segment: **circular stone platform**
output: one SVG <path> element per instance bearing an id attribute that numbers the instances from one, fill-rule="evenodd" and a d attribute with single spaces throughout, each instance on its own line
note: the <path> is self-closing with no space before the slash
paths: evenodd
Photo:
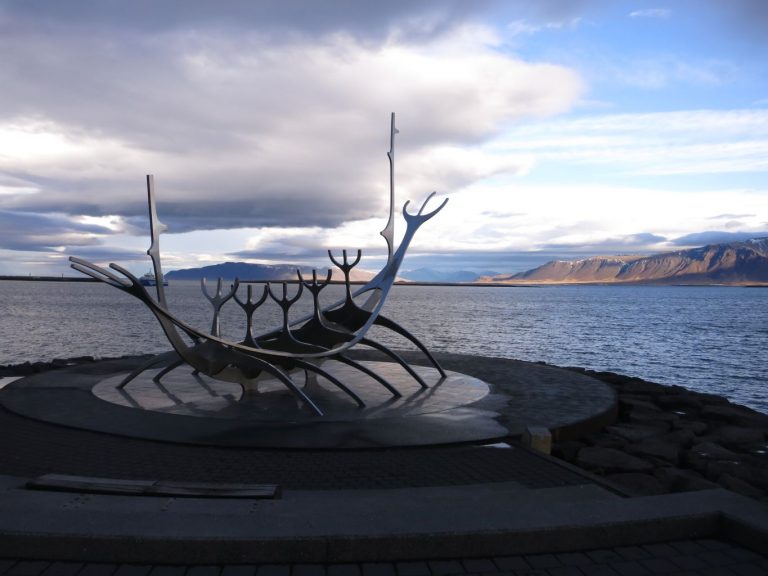
<path id="1" fill-rule="evenodd" d="M 161 369 L 147 370 L 122 388 L 118 386 L 124 379 L 124 373 L 105 378 L 92 387 L 93 394 L 105 401 L 130 408 L 205 418 L 235 419 L 246 422 L 277 423 L 316 422 L 319 418 L 326 422 L 348 422 L 366 419 L 401 418 L 448 411 L 477 402 L 489 394 L 489 386 L 480 380 L 457 372 L 447 371 L 445 379 L 432 367 L 413 367 L 429 388 L 424 388 L 399 365 L 389 362 L 361 362 L 364 366 L 381 376 L 403 395 L 398 397 L 378 382 L 347 365 L 331 361 L 322 364 L 322 368 L 352 389 L 364 403 L 362 407 L 350 396 L 320 376 L 313 375 L 302 389 L 323 411 L 323 416 L 318 416 L 282 383 L 273 377 L 260 381 L 256 390 L 244 392 L 240 385 L 194 374 L 190 367 L 181 367 L 162 377 L 160 382 L 152 381 Z M 298 384 L 302 379 L 300 371 L 296 379 Z"/>
<path id="2" fill-rule="evenodd" d="M 377 362 L 374 356 L 362 353 L 356 356 L 398 388 L 404 396 L 395 399 L 382 385 L 356 371 L 332 361 L 323 365 L 360 395 L 367 406 L 360 408 L 352 399 L 321 377 L 309 381 L 305 391 L 326 413 L 318 417 L 279 383 L 267 381 L 255 391 L 243 394 L 240 387 L 193 375 L 188 367 L 181 367 L 164 377 L 160 386 L 151 380 L 158 370 L 146 372 L 120 390 L 117 384 L 146 358 L 121 359 L 77 366 L 20 379 L 0 391 L 0 404 L 13 413 L 49 423 L 97 432 L 155 441 L 225 447 L 312 449 L 381 448 L 466 443 L 489 443 L 521 434 L 528 425 L 545 426 L 557 437 L 571 430 L 600 427 L 616 410 L 616 397 L 610 387 L 594 379 L 567 370 L 511 360 L 454 355 L 437 355 L 448 374 L 443 380 L 433 367 L 413 366 L 430 386 L 425 390 L 397 364 Z M 416 354 L 404 354 L 410 363 L 424 361 Z"/>

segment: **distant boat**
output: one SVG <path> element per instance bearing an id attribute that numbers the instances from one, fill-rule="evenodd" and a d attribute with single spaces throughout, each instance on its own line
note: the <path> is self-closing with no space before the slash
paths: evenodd
<path id="1" fill-rule="evenodd" d="M 157 280 L 153 272 L 150 271 L 145 274 L 139 279 L 140 283 L 144 286 L 157 286 Z M 163 277 L 163 285 L 168 287 L 168 281 Z"/>

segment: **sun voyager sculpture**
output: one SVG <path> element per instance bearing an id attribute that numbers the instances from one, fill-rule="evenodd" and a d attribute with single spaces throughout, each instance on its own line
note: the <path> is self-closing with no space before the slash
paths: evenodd
<path id="1" fill-rule="evenodd" d="M 328 250 L 331 261 L 344 274 L 345 298 L 328 305 L 321 304 L 321 293 L 331 280 L 330 268 L 325 278 L 319 280 L 315 269 L 310 280 L 297 271 L 298 289 L 290 298 L 287 283 L 281 283 L 281 289 L 275 289 L 271 283 L 266 283 L 261 294 L 254 299 L 253 286 L 249 284 L 244 298 L 237 296 L 240 284 L 236 279 L 229 292 L 223 294 L 220 278 L 214 295 L 209 294 L 204 278 L 202 282 L 203 293 L 213 307 L 214 314 L 211 332 L 205 332 L 186 323 L 169 309 L 164 287 L 160 250 L 161 225 L 157 214 L 153 177 L 147 175 L 147 184 L 151 243 L 147 253 L 151 259 L 156 282 L 154 297 L 137 277 L 120 265 L 112 263 L 107 269 L 77 257 L 70 258 L 72 268 L 129 294 L 143 302 L 156 318 L 172 347 L 172 351 L 157 355 L 133 371 L 120 382 L 121 389 L 143 372 L 158 365 L 167 364 L 153 379 L 157 382 L 167 373 L 185 364 L 210 378 L 239 384 L 244 391 L 257 389 L 260 378 L 275 378 L 317 415 L 322 416 L 323 411 L 311 397 L 306 384 L 311 376 L 320 376 L 347 395 L 362 408 L 365 404 L 354 389 L 358 382 L 342 381 L 323 367 L 326 362 L 340 362 L 364 374 L 384 388 L 394 397 L 400 397 L 402 393 L 382 375 L 348 355 L 351 348 L 361 346 L 376 349 L 401 366 L 423 388 L 429 387 L 420 376 L 399 354 L 368 336 L 369 329 L 375 325 L 392 331 L 412 342 L 424 355 L 443 379 L 447 375 L 425 346 L 413 335 L 381 312 L 411 241 L 420 227 L 444 208 L 447 198 L 435 210 L 424 212 L 435 191 L 429 195 L 415 214 L 407 211 L 409 200 L 401 210 L 407 228 L 398 247 L 394 246 L 395 215 L 394 148 L 396 130 L 394 112 L 391 118 L 389 161 L 389 218 L 381 234 L 387 243 L 387 263 L 371 280 L 353 291 L 349 272 L 360 262 L 361 250 L 351 262 L 345 249 L 339 260 Z M 243 341 L 228 341 L 221 336 L 219 328 L 219 309 L 232 298 L 244 311 L 246 326 Z M 282 324 L 256 336 L 253 330 L 253 319 L 258 310 L 270 298 L 282 311 Z M 313 304 L 312 314 L 291 320 L 290 309 L 301 297 L 305 289 L 311 296 Z"/>

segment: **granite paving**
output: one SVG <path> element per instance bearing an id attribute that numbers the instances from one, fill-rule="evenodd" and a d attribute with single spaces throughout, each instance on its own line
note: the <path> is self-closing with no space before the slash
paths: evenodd
<path id="1" fill-rule="evenodd" d="M 69 403 L 67 393 L 45 374 L 11 384 L 3 390 L 38 390 L 20 403 L 33 408 L 31 414 L 0 406 L 0 496 L 3 505 L 0 576 L 379 576 L 525 575 L 768 574 L 768 562 L 761 545 L 768 531 L 768 520 L 760 504 L 726 491 L 631 498 L 595 476 L 519 444 L 514 432 L 524 426 L 546 426 L 563 438 L 605 425 L 616 413 L 616 393 L 591 378 L 550 367 L 499 359 L 442 355 L 444 368 L 471 375 L 489 384 L 489 394 L 471 404 L 498 415 L 490 419 L 507 430 L 503 437 L 474 442 L 354 447 L 354 443 L 330 449 L 197 443 L 189 434 L 176 443 L 173 435 L 152 439 L 88 426 L 93 406 L 107 403 L 94 397 L 87 386 L 75 394 L 83 403 Z M 24 480 L 48 473 L 124 480 L 275 484 L 286 490 L 281 498 L 254 501 L 200 496 L 176 498 L 30 490 Z M 109 374 L 110 364 L 95 363 L 88 368 L 95 380 Z M 49 415 L 78 415 L 85 422 L 65 426 Z M 35 399 L 50 396 L 47 414 L 34 413 Z M 153 414 L 164 422 L 157 430 L 173 428 L 177 415 Z M 452 429 L 459 429 L 467 413 L 459 412 Z M 112 404 L 114 409 L 142 414 L 146 412 Z M 418 425 L 404 432 L 417 440 Z M 394 431 L 402 421 L 388 423 Z"/>

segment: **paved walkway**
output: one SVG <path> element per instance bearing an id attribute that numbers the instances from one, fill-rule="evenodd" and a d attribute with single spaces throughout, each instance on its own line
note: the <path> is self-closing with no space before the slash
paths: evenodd
<path id="1" fill-rule="evenodd" d="M 33 477 L 46 473 L 132 479 L 183 480 L 194 482 L 252 482 L 277 484 L 289 489 L 363 489 L 461 485 L 513 481 L 532 488 L 583 484 L 591 482 L 582 474 L 525 450 L 511 449 L 506 443 L 493 446 L 466 446 L 354 451 L 307 451 L 263 450 L 168 444 L 61 427 L 21 417 L 0 408 L 0 452 L 2 473 L 20 477 Z"/>
<path id="2" fill-rule="evenodd" d="M 342 576 L 445 576 L 451 574 L 707 574 L 768 574 L 765 557 L 755 555 L 768 542 L 768 506 L 723 490 L 632 498 L 584 472 L 519 445 L 511 438 L 493 445 L 461 445 L 355 450 L 284 450 L 169 443 L 62 426 L 0 409 L 0 559 L 0 575 L 141 576 Z M 153 496 L 132 494 L 133 480 L 278 484 L 282 490 L 275 499 L 206 496 L 205 490 L 183 496 Z M 29 489 L 28 480 L 50 473 L 118 479 L 125 487 L 124 494 L 104 494 L 91 486 L 64 491 Z M 503 362 L 463 357 L 451 359 L 455 366 L 485 365 L 488 378 L 514 397 L 515 379 Z M 571 418 L 545 388 L 538 399 L 530 386 L 517 391 L 531 409 L 532 423 L 550 406 L 552 418 Z M 579 393 L 571 391 L 568 402 L 578 404 Z M 60 408 L 72 414 L 72 405 Z"/>
<path id="3" fill-rule="evenodd" d="M 768 573 L 768 559 L 744 548 L 721 540 L 701 539 L 637 546 L 631 546 L 563 553 L 385 563 L 309 564 L 251 564 L 186 566 L 182 565 L 149 565 L 47 561 L 0 560 L 0 575 L 5 576 L 467 576 L 471 575 L 562 576 L 642 576 L 649 575 L 725 576 L 748 575 L 763 576 Z"/>

